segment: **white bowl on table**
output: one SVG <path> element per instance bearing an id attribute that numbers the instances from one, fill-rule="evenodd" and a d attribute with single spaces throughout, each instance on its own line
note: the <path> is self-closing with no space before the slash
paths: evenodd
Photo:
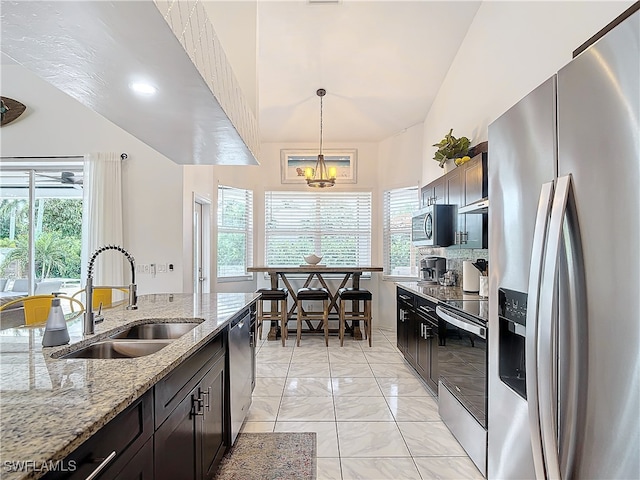
<path id="1" fill-rule="evenodd" d="M 304 256 L 304 260 L 309 264 L 314 265 L 318 264 L 322 259 L 323 258 L 322 256 L 318 256 L 314 254 L 310 254 L 312 255 Z"/>

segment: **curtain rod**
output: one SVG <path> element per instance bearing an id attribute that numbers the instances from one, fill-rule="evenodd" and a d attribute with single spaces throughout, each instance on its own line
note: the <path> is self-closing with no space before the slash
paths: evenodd
<path id="1" fill-rule="evenodd" d="M 4 156 L 0 157 L 0 159 L 4 160 L 11 159 L 53 159 L 57 160 L 64 159 L 84 159 L 84 156 L 78 155 L 70 155 L 66 156 Z M 128 158 L 128 154 L 123 152 L 120 156 L 121 159 L 124 160 Z"/>

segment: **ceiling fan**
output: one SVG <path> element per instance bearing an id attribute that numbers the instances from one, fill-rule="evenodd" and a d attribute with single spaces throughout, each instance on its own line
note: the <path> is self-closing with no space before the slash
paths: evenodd
<path id="1" fill-rule="evenodd" d="M 47 178 L 59 181 L 60 183 L 70 185 L 83 185 L 83 177 L 73 172 L 67 171 L 62 171 L 59 176 L 48 175 L 41 173 L 36 173 L 36 175 Z"/>

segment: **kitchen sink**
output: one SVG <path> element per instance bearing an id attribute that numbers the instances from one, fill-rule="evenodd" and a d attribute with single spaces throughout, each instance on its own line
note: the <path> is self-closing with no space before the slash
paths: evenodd
<path id="1" fill-rule="evenodd" d="M 188 323 L 150 323 L 135 325 L 125 330 L 109 336 L 114 339 L 175 339 L 179 338 L 200 324 L 192 322 Z"/>
<path id="2" fill-rule="evenodd" d="M 96 342 L 84 347 L 61 356 L 58 358 L 65 359 L 75 358 L 100 359 L 135 358 L 149 355 L 158 351 L 171 343 L 171 340 L 123 340 L 111 339 Z"/>

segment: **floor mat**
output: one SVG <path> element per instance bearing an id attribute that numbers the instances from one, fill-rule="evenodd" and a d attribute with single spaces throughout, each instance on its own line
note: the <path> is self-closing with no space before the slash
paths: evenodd
<path id="1" fill-rule="evenodd" d="M 221 463 L 215 478 L 225 480 L 264 480 L 269 479 L 314 480 L 316 476 L 316 433 L 243 433 L 239 434 L 235 444 L 225 455 Z"/>

